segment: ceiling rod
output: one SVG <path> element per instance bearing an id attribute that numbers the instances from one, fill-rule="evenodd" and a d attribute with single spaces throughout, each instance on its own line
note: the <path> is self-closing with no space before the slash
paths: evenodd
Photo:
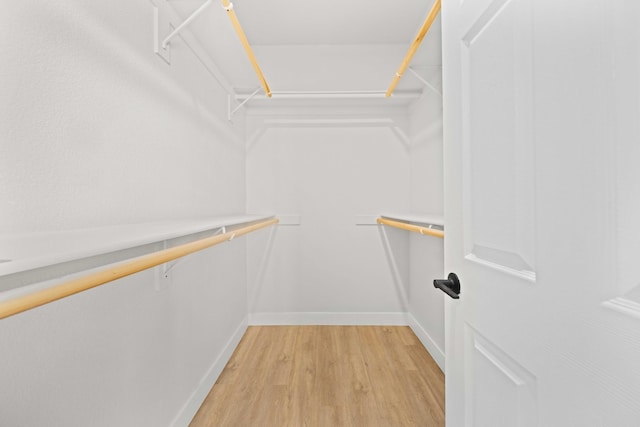
<path id="1" fill-rule="evenodd" d="M 259 66 L 243 30 L 233 9 L 233 4 L 228 0 L 221 0 L 223 6 L 227 12 L 246 52 L 260 81 L 266 95 L 268 97 L 272 97 L 271 91 Z"/>
<path id="2" fill-rule="evenodd" d="M 441 9 L 441 0 L 436 0 L 432 8 L 414 40 L 400 67 L 397 72 L 384 97 L 390 97 L 395 89 L 400 79 L 407 68 L 410 64 L 421 43 Z"/>

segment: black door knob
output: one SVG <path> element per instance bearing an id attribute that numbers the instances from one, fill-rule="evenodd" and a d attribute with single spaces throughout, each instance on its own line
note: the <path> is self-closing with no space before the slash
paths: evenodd
<path id="1" fill-rule="evenodd" d="M 458 278 L 455 273 L 451 273 L 448 275 L 448 279 L 438 280 L 434 280 L 433 283 L 435 288 L 438 288 L 444 292 L 449 296 L 454 299 L 459 299 L 460 289 L 460 283 Z"/>

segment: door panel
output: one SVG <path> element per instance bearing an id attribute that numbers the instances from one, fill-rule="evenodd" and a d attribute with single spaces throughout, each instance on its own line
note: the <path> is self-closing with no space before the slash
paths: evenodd
<path id="1" fill-rule="evenodd" d="M 457 273 L 461 283 L 460 300 L 448 300 L 445 307 L 447 426 L 638 427 L 640 423 L 640 302 L 640 90 L 640 2 L 624 0 L 496 0 L 492 1 L 450 0 L 442 3 L 444 110 L 445 204 L 445 270 Z"/>
<path id="2" fill-rule="evenodd" d="M 501 0 L 490 3 L 462 38 L 461 56 L 462 80 L 462 106 L 463 146 L 465 160 L 464 181 L 465 250 L 469 259 L 519 274 L 531 279 L 535 279 L 534 214 L 533 198 L 534 186 L 534 160 L 532 143 L 531 10 L 529 0 Z"/>
<path id="3" fill-rule="evenodd" d="M 500 427 L 528 427 L 537 425 L 537 400 L 536 381 L 535 377 L 510 357 L 472 328 L 467 326 L 465 351 L 468 355 L 465 368 L 466 386 L 468 409 L 467 420 L 473 420 L 473 426 Z M 498 420 L 496 414 L 501 414 Z"/>

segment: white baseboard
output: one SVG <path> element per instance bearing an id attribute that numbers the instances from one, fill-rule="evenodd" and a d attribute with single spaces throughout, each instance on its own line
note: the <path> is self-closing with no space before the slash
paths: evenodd
<path id="1" fill-rule="evenodd" d="M 443 372 L 445 372 L 445 353 L 436 343 L 423 327 L 418 322 L 412 314 L 407 313 L 408 320 L 408 324 L 426 349 L 430 354 Z"/>
<path id="2" fill-rule="evenodd" d="M 238 327 L 223 349 L 198 385 L 196 389 L 187 401 L 171 424 L 172 427 L 187 427 L 202 404 L 238 345 L 247 328 L 248 324 L 247 318 L 245 318 Z"/>
<path id="3" fill-rule="evenodd" d="M 405 326 L 409 325 L 406 312 L 288 312 L 286 313 L 255 313 L 249 314 L 249 325 L 353 325 L 374 325 Z"/>

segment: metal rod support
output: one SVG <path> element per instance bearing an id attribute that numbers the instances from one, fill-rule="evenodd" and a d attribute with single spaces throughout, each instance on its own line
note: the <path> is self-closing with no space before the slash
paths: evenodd
<path id="1" fill-rule="evenodd" d="M 426 86 L 434 92 L 441 96 L 442 96 L 442 93 L 434 86 L 428 81 L 421 76 L 416 71 L 409 67 L 408 70 L 419 80 Z"/>
<path id="2" fill-rule="evenodd" d="M 166 37 L 162 43 L 162 48 L 166 49 L 167 46 L 172 38 L 179 34 L 182 29 L 188 25 L 208 7 L 214 0 L 207 0 L 183 22 L 176 28 Z"/>
<path id="3" fill-rule="evenodd" d="M 241 108 L 254 97 L 256 96 L 261 89 L 262 88 L 258 88 L 235 108 L 231 113 L 232 115 L 236 113 Z"/>
<path id="4" fill-rule="evenodd" d="M 166 279 L 168 277 L 168 273 L 183 259 L 179 258 L 177 259 L 171 263 L 165 263 L 165 267 L 163 275 Z M 215 236 L 219 234 L 225 234 L 226 232 L 226 226 L 222 226 L 214 232 L 212 236 Z M 167 243 L 165 240 L 163 243 L 163 249 L 168 249 L 167 247 Z"/>
<path id="5" fill-rule="evenodd" d="M 262 88 L 258 88 L 251 94 L 244 99 L 235 109 L 231 110 L 231 97 L 232 96 L 228 95 L 228 121 L 231 122 L 233 115 L 238 111 L 248 102 L 254 97 L 256 96 L 261 89 Z"/>

